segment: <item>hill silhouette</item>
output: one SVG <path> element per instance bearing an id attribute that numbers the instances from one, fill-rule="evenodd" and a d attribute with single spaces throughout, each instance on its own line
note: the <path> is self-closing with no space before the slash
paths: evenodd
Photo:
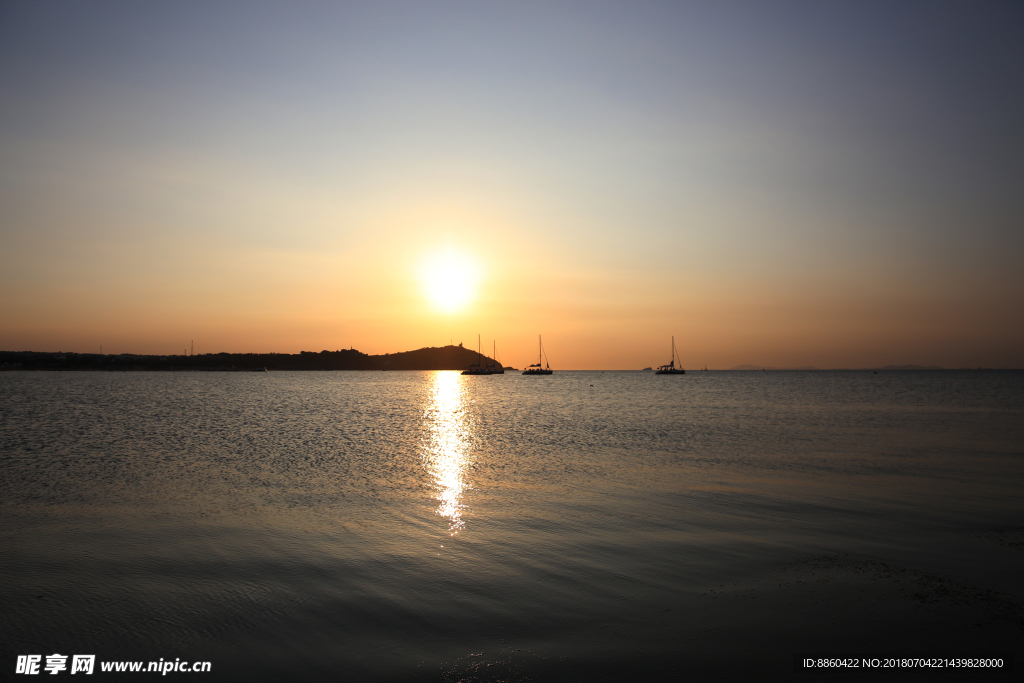
<path id="1" fill-rule="evenodd" d="M 124 354 L 119 355 L 39 352 L 0 352 L 0 369 L 51 370 L 207 370 L 214 371 L 293 370 L 352 370 L 375 371 L 398 370 L 462 370 L 480 360 L 478 354 L 460 345 L 449 345 L 442 347 L 429 347 L 411 351 L 378 355 L 368 355 L 353 349 L 315 352 L 303 351 L 297 354 L 261 353 L 215 353 L 191 355 L 146 355 Z M 490 364 L 494 362 L 491 358 L 482 355 L 483 363 Z"/>

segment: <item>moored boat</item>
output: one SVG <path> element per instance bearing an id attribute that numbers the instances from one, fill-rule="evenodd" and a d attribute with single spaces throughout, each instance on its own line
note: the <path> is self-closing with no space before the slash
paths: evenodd
<path id="1" fill-rule="evenodd" d="M 491 363 L 486 368 L 490 370 L 490 374 L 505 374 L 505 369 L 499 362 L 497 359 L 496 348 L 496 342 L 493 342 L 492 357 Z"/>
<path id="2" fill-rule="evenodd" d="M 551 375 L 553 373 L 548 363 L 546 368 L 542 367 L 542 360 L 544 360 L 544 355 L 541 337 L 542 336 L 538 335 L 539 351 L 538 363 L 529 366 L 522 374 L 525 375 Z"/>
<path id="3" fill-rule="evenodd" d="M 478 333 L 478 359 L 477 363 L 471 365 L 461 372 L 462 375 L 476 376 L 483 375 L 490 375 L 495 373 L 489 368 L 485 367 L 482 361 L 482 354 L 480 350 L 480 336 Z"/>
<path id="4" fill-rule="evenodd" d="M 677 354 L 673 335 L 672 340 L 672 358 L 669 364 L 661 366 L 654 373 L 660 375 L 666 374 L 671 375 L 678 375 L 685 374 L 685 369 L 676 366 L 675 362 L 677 358 Z"/>

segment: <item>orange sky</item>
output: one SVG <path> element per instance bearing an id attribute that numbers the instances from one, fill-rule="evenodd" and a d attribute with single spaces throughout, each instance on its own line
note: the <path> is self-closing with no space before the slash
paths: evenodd
<path id="1" fill-rule="evenodd" d="M 941 365 L 947 367 L 1024 367 L 1024 278 L 1021 271 L 1024 54 L 1008 26 L 1019 25 L 1018 9 L 892 15 L 853 3 L 842 17 L 827 10 L 787 15 L 741 4 L 736 12 L 651 3 L 641 12 L 543 3 L 506 11 L 442 3 L 430 13 L 405 4 L 397 14 L 384 7 L 258 6 L 244 24 L 203 6 L 94 11 L 79 7 L 4 6 L 0 40 L 0 349 L 178 354 L 194 340 L 196 352 L 291 352 L 354 347 L 371 355 L 482 339 L 509 365 L 532 363 L 540 333 L 555 369 L 626 369 L 665 364 L 673 334 L 685 367 Z M 429 302 L 419 271 L 423 258 L 440 248 L 458 249 L 480 269 L 468 304 L 447 313 Z"/>

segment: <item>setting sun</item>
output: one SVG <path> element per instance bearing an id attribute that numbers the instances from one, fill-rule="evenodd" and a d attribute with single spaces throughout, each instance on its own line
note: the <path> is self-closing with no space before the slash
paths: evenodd
<path id="1" fill-rule="evenodd" d="M 425 296 L 436 309 L 448 313 L 454 313 L 464 308 L 475 296 L 480 276 L 480 269 L 477 263 L 467 254 L 452 248 L 447 248 L 432 253 L 425 257 L 420 264 L 419 274 Z"/>

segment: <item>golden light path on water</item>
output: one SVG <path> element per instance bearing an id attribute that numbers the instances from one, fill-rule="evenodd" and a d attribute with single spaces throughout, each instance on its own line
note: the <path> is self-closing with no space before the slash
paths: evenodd
<path id="1" fill-rule="evenodd" d="M 438 505 L 436 513 L 449 520 L 449 531 L 453 536 L 464 527 L 462 512 L 465 507 L 462 500 L 467 485 L 464 475 L 470 464 L 470 455 L 472 427 L 465 411 L 464 378 L 457 372 L 438 371 L 434 373 L 429 402 L 424 414 L 427 430 L 422 457 L 426 468 L 431 477 Z"/>

